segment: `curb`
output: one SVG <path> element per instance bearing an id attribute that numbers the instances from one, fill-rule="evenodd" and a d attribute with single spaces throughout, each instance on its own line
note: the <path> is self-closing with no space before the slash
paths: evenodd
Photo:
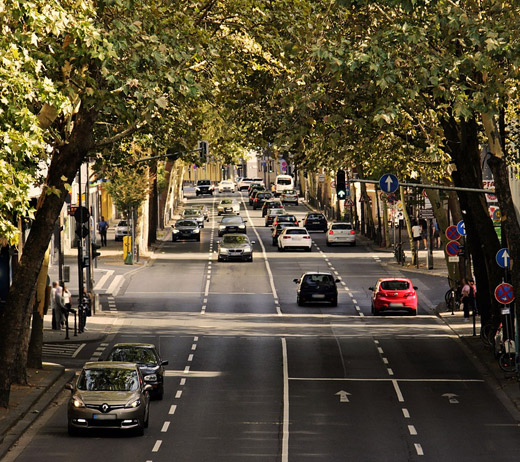
<path id="1" fill-rule="evenodd" d="M 49 378 L 49 383 L 45 384 L 43 390 L 35 396 L 27 396 L 18 407 L 22 409 L 20 413 L 10 413 L 1 423 L 0 429 L 1 433 L 0 438 L 0 459 L 2 459 L 25 432 L 38 418 L 48 407 L 56 397 L 63 389 L 64 384 L 74 376 L 74 371 L 65 370 L 64 366 L 50 363 L 44 363 L 52 366 L 54 370 L 52 374 Z"/>

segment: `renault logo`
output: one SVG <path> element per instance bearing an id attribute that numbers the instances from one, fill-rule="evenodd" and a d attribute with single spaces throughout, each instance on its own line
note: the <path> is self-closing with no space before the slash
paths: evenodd
<path id="1" fill-rule="evenodd" d="M 103 413 L 107 413 L 110 409 L 110 406 L 107 404 L 105 403 L 101 405 L 101 410 Z"/>

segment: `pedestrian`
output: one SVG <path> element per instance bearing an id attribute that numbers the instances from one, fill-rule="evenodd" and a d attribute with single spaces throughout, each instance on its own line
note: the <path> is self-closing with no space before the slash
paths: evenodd
<path id="1" fill-rule="evenodd" d="M 72 301 L 71 294 L 67 287 L 64 284 L 63 289 L 63 300 L 64 304 L 63 315 L 65 323 L 65 325 L 68 325 L 68 315 L 72 308 L 71 301 Z"/>
<path id="2" fill-rule="evenodd" d="M 109 226 L 107 221 L 106 223 L 104 216 L 102 216 L 100 221 L 98 223 L 98 230 L 100 234 L 101 240 L 101 245 L 106 247 L 107 245 L 107 230 Z"/>
<path id="3" fill-rule="evenodd" d="M 469 282 L 470 290 L 469 297 L 471 309 L 473 314 L 475 315 L 479 315 L 479 311 L 477 306 L 476 299 L 477 290 L 475 282 L 472 278 L 467 282 Z"/>
<path id="4" fill-rule="evenodd" d="M 464 317 L 464 321 L 469 321 L 470 301 L 470 294 L 471 288 L 468 282 L 465 278 L 461 278 L 461 296 L 460 303 L 462 304 L 463 308 Z"/>
<path id="5" fill-rule="evenodd" d="M 428 228 L 427 221 L 424 219 L 422 219 L 420 223 L 421 229 L 421 238 L 423 241 L 425 251 L 426 250 L 428 249 L 427 240 L 428 242 Z"/>
<path id="6" fill-rule="evenodd" d="M 64 312 L 65 308 L 63 294 L 63 290 L 61 286 L 56 282 L 56 286 L 54 294 L 54 301 L 56 324 L 56 330 L 60 330 L 61 328 L 65 326 L 65 321 Z"/>
<path id="7" fill-rule="evenodd" d="M 51 309 L 52 315 L 52 329 L 55 330 L 59 330 L 59 322 L 60 316 L 57 312 L 56 293 L 59 286 L 59 284 L 56 280 L 52 284 L 52 286 L 50 298 Z"/>
<path id="8" fill-rule="evenodd" d="M 412 231 L 412 235 L 416 248 L 418 251 L 420 247 L 421 235 L 422 230 L 420 225 L 415 221 L 414 220 L 413 225 L 411 231 Z"/>
<path id="9" fill-rule="evenodd" d="M 439 226 L 436 220 L 434 220 L 433 223 L 433 231 L 434 245 L 435 249 L 439 249 L 440 247 L 440 231 Z"/>

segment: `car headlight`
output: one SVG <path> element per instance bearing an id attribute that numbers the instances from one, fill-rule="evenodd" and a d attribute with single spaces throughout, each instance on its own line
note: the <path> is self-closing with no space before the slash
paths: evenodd
<path id="1" fill-rule="evenodd" d="M 85 407 L 85 405 L 81 398 L 79 396 L 75 395 L 72 398 L 72 405 L 76 408 L 81 408 Z"/>
<path id="2" fill-rule="evenodd" d="M 249 253 L 253 252 L 252 251 L 252 250 L 251 246 L 248 246 L 244 247 L 244 252 Z"/>
<path id="3" fill-rule="evenodd" d="M 229 254 L 229 250 L 226 248 L 221 248 L 220 250 L 219 248 L 219 252 L 222 254 L 226 254 L 225 255 Z"/>
<path id="4" fill-rule="evenodd" d="M 200 188 L 198 187 L 194 188 L 197 190 L 195 191 L 200 191 Z"/>
<path id="5" fill-rule="evenodd" d="M 125 407 L 126 408 L 136 408 L 140 406 L 141 405 L 141 401 L 138 397 L 138 399 L 133 400 L 126 404 Z"/>
<path id="6" fill-rule="evenodd" d="M 220 225 L 219 228 L 221 230 L 225 230 L 226 228 L 226 226 L 224 225 Z"/>
<path id="7" fill-rule="evenodd" d="M 245 229 L 245 225 L 239 225 L 240 230 L 241 229 Z"/>
<path id="8" fill-rule="evenodd" d="M 178 229 L 173 229 L 173 233 L 176 234 L 180 232 Z"/>
<path id="9" fill-rule="evenodd" d="M 198 228 L 194 229 L 193 228 L 193 233 L 200 233 L 200 229 Z"/>
<path id="10" fill-rule="evenodd" d="M 144 380 L 147 381 L 153 381 L 151 382 L 157 381 L 157 374 L 151 374 L 144 376 Z"/>

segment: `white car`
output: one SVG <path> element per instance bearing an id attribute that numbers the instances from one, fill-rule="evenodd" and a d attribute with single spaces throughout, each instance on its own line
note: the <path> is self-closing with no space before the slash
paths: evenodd
<path id="1" fill-rule="evenodd" d="M 259 178 L 242 178 L 238 184 L 237 183 L 237 187 L 238 191 L 247 190 L 249 186 L 253 183 L 261 184 L 265 189 L 265 183 L 263 179 Z"/>
<path id="2" fill-rule="evenodd" d="M 122 241 L 124 236 L 128 236 L 130 233 L 130 229 L 129 225 L 127 221 L 122 220 L 116 225 L 115 230 L 115 241 L 121 240 Z"/>
<path id="3" fill-rule="evenodd" d="M 356 234 L 353 226 L 351 223 L 343 222 L 335 222 L 329 224 L 326 236 L 326 245 L 330 246 L 333 244 L 340 244 L 344 243 L 349 244 L 352 246 L 356 246 Z"/>
<path id="4" fill-rule="evenodd" d="M 231 192 L 234 193 L 236 188 L 235 184 L 233 181 L 229 180 L 223 180 L 218 184 L 218 189 L 219 193 L 227 192 Z"/>
<path id="5" fill-rule="evenodd" d="M 305 228 L 296 228 L 290 227 L 284 229 L 278 237 L 278 251 L 284 251 L 290 248 L 302 248 L 307 251 L 311 251 L 312 245 L 312 241 L 311 237 L 308 232 Z"/>
<path id="6" fill-rule="evenodd" d="M 240 211 L 240 204 L 238 201 L 231 199 L 224 199 L 218 204 L 217 209 L 218 215 L 230 214 L 234 214 L 239 215 Z"/>

